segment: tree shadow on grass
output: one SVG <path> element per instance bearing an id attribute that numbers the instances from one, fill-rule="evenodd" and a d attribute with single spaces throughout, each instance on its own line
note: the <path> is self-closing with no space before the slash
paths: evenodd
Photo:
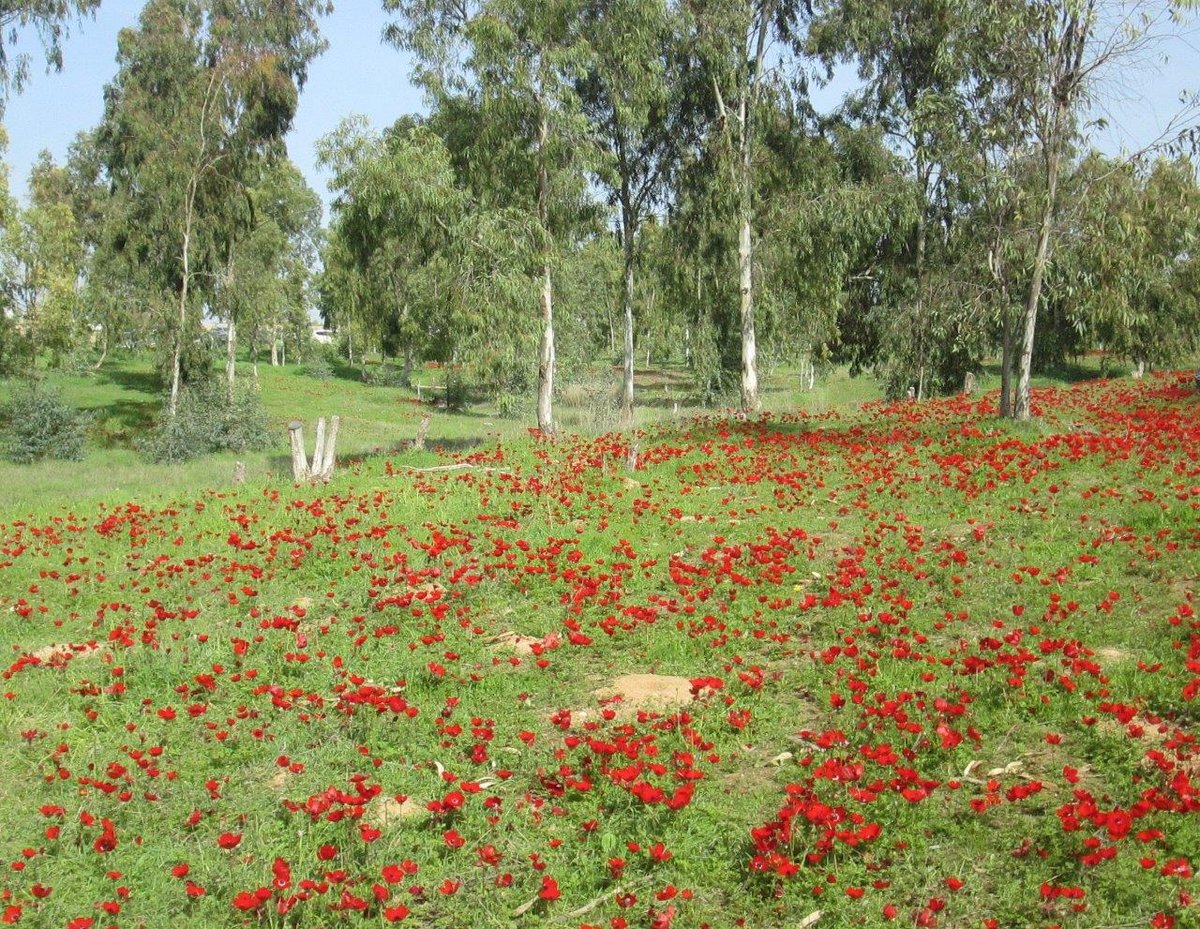
<path id="1" fill-rule="evenodd" d="M 92 433 L 98 445 L 104 449 L 121 448 L 133 448 L 137 437 L 146 435 L 154 426 L 161 405 L 156 401 L 119 400 L 102 406 L 87 408 L 95 418 Z"/>
<path id="2" fill-rule="evenodd" d="M 1125 362 L 1110 358 L 1102 370 L 1099 359 L 1090 359 L 1064 362 L 1049 366 L 1036 368 L 1033 374 L 1034 379 L 1048 380 L 1068 384 L 1073 384 L 1105 378 L 1115 379 L 1127 376 L 1130 372 L 1130 366 Z M 999 361 L 983 364 L 983 370 L 988 377 L 992 378 L 998 383 L 1001 376 L 1001 367 Z"/>
<path id="3" fill-rule="evenodd" d="M 133 448 L 137 437 L 146 434 L 154 425 L 161 406 L 162 385 L 156 373 L 150 370 L 133 369 L 118 364 L 103 368 L 95 373 L 96 383 L 114 386 L 145 398 L 126 397 L 83 407 L 95 418 L 91 434 L 101 448 Z"/>
<path id="4" fill-rule="evenodd" d="M 143 393 L 153 398 L 158 398 L 164 389 L 163 385 L 157 373 L 152 370 L 135 369 L 122 365 L 116 364 L 111 366 L 101 368 L 95 375 L 97 382 L 110 384 L 128 390 Z"/>

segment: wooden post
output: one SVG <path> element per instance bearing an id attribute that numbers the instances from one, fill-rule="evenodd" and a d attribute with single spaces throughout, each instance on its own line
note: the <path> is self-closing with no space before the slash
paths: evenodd
<path id="1" fill-rule="evenodd" d="M 289 423 L 293 473 L 295 481 L 300 482 L 310 480 L 309 466 L 304 446 L 303 433 L 303 423 L 298 420 L 294 420 Z"/>
<path id="2" fill-rule="evenodd" d="M 305 451 L 303 436 L 303 423 L 295 419 L 289 423 L 292 456 L 293 474 L 296 482 L 317 481 L 329 482 L 336 465 L 336 444 L 341 417 L 335 415 L 331 418 L 328 432 L 324 416 L 318 419 L 316 431 L 316 442 L 310 468 Z"/>
<path id="3" fill-rule="evenodd" d="M 335 415 L 331 419 L 330 428 L 326 438 L 319 472 L 319 476 L 322 481 L 328 482 L 331 478 L 336 465 L 335 451 L 340 421 L 340 416 Z"/>
<path id="4" fill-rule="evenodd" d="M 425 449 L 425 445 L 430 425 L 431 417 L 426 413 L 421 420 L 413 442 L 412 448 L 419 451 Z"/>
<path id="5" fill-rule="evenodd" d="M 241 461 L 237 461 L 234 468 L 233 481 L 235 485 L 240 485 L 245 483 L 246 477 L 246 468 L 245 463 Z"/>
<path id="6" fill-rule="evenodd" d="M 323 460 L 326 437 L 326 422 L 324 417 L 319 417 L 317 422 L 315 444 L 312 460 L 311 471 L 311 475 L 314 480 L 321 478 L 321 465 Z"/>

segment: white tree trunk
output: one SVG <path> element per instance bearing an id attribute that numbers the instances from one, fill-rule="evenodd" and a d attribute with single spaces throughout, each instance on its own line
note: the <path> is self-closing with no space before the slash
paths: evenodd
<path id="1" fill-rule="evenodd" d="M 537 413 L 538 427 L 542 432 L 549 434 L 554 432 L 553 417 L 553 391 L 556 362 L 555 353 L 555 339 L 553 325 L 553 290 L 550 267 L 546 262 L 542 270 L 541 304 L 543 324 L 543 331 L 540 350 L 537 403 Z"/>
<path id="2" fill-rule="evenodd" d="M 1019 421 L 1028 421 L 1031 417 L 1031 372 L 1035 330 L 1044 275 L 1049 256 L 1049 248 L 1055 212 L 1059 161 L 1058 142 L 1053 138 L 1050 143 L 1052 147 L 1047 163 L 1047 184 L 1045 201 L 1042 206 L 1038 243 L 1035 255 L 1023 322 L 1022 340 L 1017 360 L 1017 375 L 1016 392 L 1013 408 L 1013 418 Z"/>
<path id="3" fill-rule="evenodd" d="M 624 268 L 623 281 L 624 341 L 624 366 L 621 397 L 621 421 L 627 427 L 633 424 L 634 391 L 634 311 L 635 289 L 635 244 L 634 239 L 636 223 L 631 206 L 625 205 L 623 209 L 622 231 Z"/>
<path id="4" fill-rule="evenodd" d="M 541 272 L 542 282 L 540 299 L 543 330 L 539 359 L 539 368 L 537 394 L 537 413 L 538 427 L 543 433 L 550 434 L 554 433 L 553 410 L 553 386 L 556 364 L 553 322 L 553 286 L 549 251 L 550 247 L 549 204 L 550 193 L 547 160 L 549 125 L 546 105 L 539 94 L 540 119 L 537 155 L 538 159 L 537 176 L 538 217 L 546 240 Z"/>
<path id="5" fill-rule="evenodd" d="M 753 290 L 753 265 L 751 220 L 748 209 L 743 213 L 739 232 L 738 259 L 740 290 L 740 314 L 742 343 L 741 394 L 741 409 L 746 412 L 758 412 L 761 408 L 757 372 L 757 358 Z"/>
<path id="6" fill-rule="evenodd" d="M 236 339 L 235 321 L 231 312 L 228 323 L 225 372 L 228 395 L 231 401 L 234 395 L 235 385 Z"/>
<path id="7" fill-rule="evenodd" d="M 311 475 L 304 445 L 303 434 L 303 425 L 299 420 L 294 420 L 289 425 L 290 442 L 293 474 L 296 483 L 308 481 Z"/>

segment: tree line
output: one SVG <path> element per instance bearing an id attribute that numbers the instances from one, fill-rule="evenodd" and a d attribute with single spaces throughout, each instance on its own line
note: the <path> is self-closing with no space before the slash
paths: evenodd
<path id="1" fill-rule="evenodd" d="M 32 170 L 26 208 L 0 189 L 0 278 L 3 284 L 0 368 L 23 370 L 85 354 L 98 365 L 112 343 L 155 345 L 171 417 L 183 386 L 212 366 L 198 331 L 204 317 L 223 321 L 227 385 L 232 396 L 238 343 L 252 352 L 306 346 L 313 311 L 343 335 L 348 352 L 381 351 L 405 365 L 442 361 L 518 409 L 527 398 L 540 430 L 554 431 L 555 377 L 600 358 L 612 369 L 624 421 L 632 422 L 636 360 L 681 363 L 710 401 L 759 410 L 761 372 L 782 363 L 808 377 L 829 363 L 877 373 L 891 397 L 955 391 L 987 358 L 1000 357 L 1002 414 L 1029 418 L 1031 374 L 1098 346 L 1140 371 L 1194 354 L 1200 323 L 1200 187 L 1190 158 L 1197 130 L 1185 120 L 1142 154 L 1108 157 L 1089 146 L 1089 107 L 1107 75 L 1144 58 L 1191 4 L 1074 0 L 381 0 L 392 18 L 383 38 L 408 54 L 428 111 L 380 128 L 350 117 L 318 144 L 333 196 L 330 224 L 284 147 L 312 60 L 323 51 L 323 0 L 149 0 L 135 27 L 123 30 L 100 125 L 80 135 L 62 167 L 45 156 Z M 25 3 L 57 62 L 63 25 L 97 3 Z M 818 105 L 831 78 L 855 75 L 838 106 Z M 0 53 L 5 88 L 20 76 Z"/>

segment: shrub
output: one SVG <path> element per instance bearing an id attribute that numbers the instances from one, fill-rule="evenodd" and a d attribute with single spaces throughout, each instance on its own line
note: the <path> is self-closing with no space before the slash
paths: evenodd
<path id="1" fill-rule="evenodd" d="M 178 462 L 211 452 L 260 450 L 270 445 L 266 414 L 257 391 L 248 386 L 239 386 L 230 398 L 225 384 L 214 381 L 184 388 L 180 395 L 176 415 L 171 418 L 164 407 L 158 424 L 142 444 L 142 449 L 152 460 L 160 462 Z"/>
<path id="2" fill-rule="evenodd" d="M 363 381 L 371 386 L 381 387 L 404 388 L 409 386 L 410 376 L 404 369 L 388 363 L 384 363 L 377 366 L 363 368 Z"/>
<path id="3" fill-rule="evenodd" d="M 507 419 L 524 419 L 532 412 L 532 402 L 527 392 L 519 393 L 509 390 L 505 390 L 497 395 L 495 399 L 498 416 Z"/>
<path id="4" fill-rule="evenodd" d="M 3 411 L 3 418 L 8 421 L 4 455 L 14 463 L 25 464 L 44 459 L 67 460 L 79 460 L 83 458 L 87 430 L 91 422 L 91 416 L 66 404 L 57 390 L 35 387 L 11 402 Z"/>
<path id="5" fill-rule="evenodd" d="M 334 371 L 326 357 L 323 355 L 319 355 L 311 361 L 305 364 L 302 370 L 305 376 L 320 381 L 328 381 L 334 378 Z"/>
<path id="6" fill-rule="evenodd" d="M 465 380 L 457 370 L 447 370 L 444 395 L 446 408 L 452 411 L 464 411 L 470 403 L 470 390 Z"/>

